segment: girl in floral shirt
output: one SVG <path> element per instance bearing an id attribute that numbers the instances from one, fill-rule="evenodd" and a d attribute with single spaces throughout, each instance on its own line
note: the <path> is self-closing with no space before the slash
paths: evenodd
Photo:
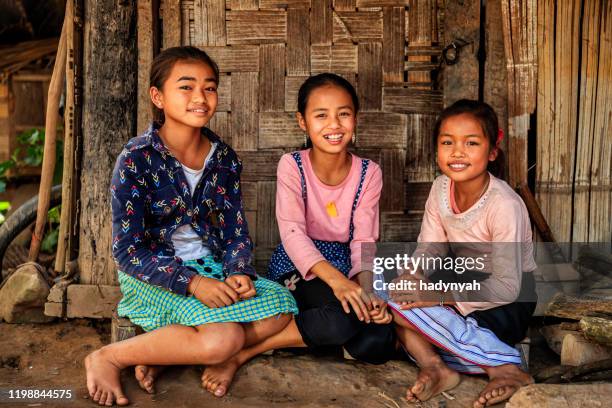
<path id="1" fill-rule="evenodd" d="M 113 222 L 113 254 L 119 270 L 119 281 L 123 297 L 118 306 L 118 315 L 127 317 L 148 333 L 106 346 L 90 354 L 85 361 L 88 389 L 92 399 L 102 405 L 126 405 L 128 401 L 120 386 L 120 369 L 136 365 L 136 378 L 143 389 L 153 393 L 153 382 L 162 365 L 187 364 L 203 364 L 211 367 L 224 362 L 243 348 L 256 344 L 283 329 L 297 310 L 295 302 L 288 290 L 266 279 L 258 278 L 251 264 L 252 247 L 242 203 L 240 185 L 241 162 L 234 151 L 205 126 L 213 116 L 217 103 L 218 67 L 205 52 L 193 47 L 178 47 L 165 50 L 152 63 L 150 93 L 156 120 L 144 134 L 130 140 L 117 159 L 111 185 Z M 227 391 L 223 385 L 208 388 L 214 395 L 221 396 Z"/>

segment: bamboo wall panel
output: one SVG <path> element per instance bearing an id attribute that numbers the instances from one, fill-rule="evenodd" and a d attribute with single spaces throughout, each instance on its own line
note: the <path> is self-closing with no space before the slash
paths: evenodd
<path id="1" fill-rule="evenodd" d="M 536 196 L 549 223 L 555 239 L 562 242 L 612 242 L 611 204 L 612 198 L 611 171 L 612 140 L 610 119 L 612 110 L 610 82 L 612 62 L 612 36 L 609 20 L 612 10 L 611 3 L 594 0 L 559 2 L 548 0 L 538 4 L 538 32 L 537 153 Z"/>
<path id="2" fill-rule="evenodd" d="M 244 201 L 251 234 L 257 246 L 255 256 L 259 272 L 263 272 L 273 249 L 279 241 L 274 209 L 275 199 L 276 166 L 282 154 L 302 147 L 304 136 L 295 119 L 298 88 L 308 76 L 325 72 L 336 72 L 356 86 L 362 110 L 358 119 L 356 152 L 379 163 L 383 171 L 384 184 L 381 205 L 381 236 L 391 239 L 414 240 L 423 212 L 415 203 L 424 203 L 428 193 L 427 187 L 434 178 L 433 163 L 426 164 L 425 160 L 433 160 L 431 137 L 431 117 L 442 108 L 442 91 L 434 87 L 431 71 L 437 68 L 437 56 L 441 50 L 439 22 L 443 11 L 436 0 L 387 0 L 383 1 L 349 0 L 232 0 L 223 1 L 185 0 L 180 3 L 162 0 L 159 16 L 162 26 L 169 33 L 162 33 L 163 48 L 179 38 L 184 43 L 202 48 L 218 63 L 221 72 L 217 113 L 208 126 L 229 142 L 242 158 Z M 415 146 L 425 159 L 416 158 Z M 416 181 L 414 192 L 407 181 Z M 417 210 L 405 215 L 407 209 Z"/>
<path id="3" fill-rule="evenodd" d="M 537 47 L 542 51 L 538 77 L 542 80 L 541 87 L 546 87 L 546 99 L 539 102 L 538 117 L 538 139 L 537 154 L 538 158 L 537 177 L 538 188 L 536 197 L 540 203 L 544 216 L 551 221 L 551 229 L 557 241 L 568 243 L 571 239 L 572 213 L 572 196 L 573 174 L 575 165 L 577 108 L 578 100 L 578 74 L 580 1 L 574 0 L 556 4 L 549 2 L 540 5 L 541 13 L 546 16 L 547 25 L 545 31 L 540 38 L 542 43 Z M 509 112 L 510 118 L 514 114 Z"/>

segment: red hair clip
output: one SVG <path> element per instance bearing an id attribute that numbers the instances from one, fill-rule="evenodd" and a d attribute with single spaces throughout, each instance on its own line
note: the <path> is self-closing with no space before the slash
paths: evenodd
<path id="1" fill-rule="evenodd" d="M 498 128 L 498 133 L 496 142 L 496 146 L 499 146 L 503 140 L 504 134 L 503 130 L 500 128 L 499 130 Z"/>

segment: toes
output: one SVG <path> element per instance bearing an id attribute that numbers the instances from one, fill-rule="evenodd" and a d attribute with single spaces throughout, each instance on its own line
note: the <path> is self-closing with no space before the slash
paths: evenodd
<path id="1" fill-rule="evenodd" d="M 98 403 L 100 405 L 104 405 L 106 404 L 107 392 L 103 391 L 105 392 L 102 392 L 99 398 Z"/>
<path id="2" fill-rule="evenodd" d="M 225 395 L 226 391 L 226 387 L 222 385 L 220 385 L 215 389 L 214 394 L 217 397 L 221 397 Z"/>
<path id="3" fill-rule="evenodd" d="M 145 366 L 140 365 L 135 367 L 135 376 L 138 381 L 142 381 L 144 378 L 146 374 L 147 368 L 146 370 L 146 366 Z"/>
<path id="4" fill-rule="evenodd" d="M 411 389 L 411 392 L 416 395 L 424 391 L 425 385 L 424 383 L 418 380 L 417 380 Z"/>
<path id="5" fill-rule="evenodd" d="M 96 402 L 98 402 L 103 393 L 101 389 L 97 389 L 93 397 L 93 400 Z"/>
<path id="6" fill-rule="evenodd" d="M 114 401 L 114 396 L 112 392 L 108 392 L 105 404 L 107 406 L 112 406 Z"/>

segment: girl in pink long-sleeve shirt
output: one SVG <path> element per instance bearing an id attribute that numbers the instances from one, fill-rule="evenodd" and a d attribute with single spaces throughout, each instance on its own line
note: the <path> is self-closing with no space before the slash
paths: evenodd
<path id="1" fill-rule="evenodd" d="M 242 364 L 257 354 L 273 349 L 292 347 L 342 346 L 354 358 L 374 364 L 384 363 L 396 355 L 397 338 L 386 303 L 373 294 L 371 279 L 363 281 L 367 274 L 361 272 L 361 244 L 375 242 L 378 238 L 378 206 L 382 185 L 381 170 L 377 164 L 348 152 L 348 146 L 355 141 L 355 127 L 359 104 L 355 90 L 351 84 L 342 77 L 327 73 L 308 78 L 298 91 L 298 123 L 305 133 L 305 141 L 311 148 L 284 155 L 278 164 L 277 181 L 276 213 L 282 242 L 272 256 L 268 278 L 286 285 L 297 301 L 299 312 L 284 330 L 253 347 L 242 351 L 225 365 L 231 374 Z"/>
<path id="2" fill-rule="evenodd" d="M 500 172 L 503 158 L 499 145 L 503 136 L 495 112 L 488 104 L 461 99 L 441 112 L 435 128 L 438 164 L 443 174 L 434 181 L 426 206 L 417 249 L 413 257 L 446 257 L 449 248 L 457 258 L 481 256 L 482 261 L 481 274 L 487 277 L 480 282 L 480 290 L 467 296 L 466 292 L 428 292 L 426 300 L 418 290 L 392 293 L 389 305 L 402 343 L 420 367 L 420 373 L 414 385 L 407 390 L 407 399 L 414 402 L 427 400 L 458 385 L 460 378 L 458 372 L 489 375 L 490 381 L 474 402 L 475 408 L 493 405 L 507 399 L 522 386 L 533 382 L 533 378 L 519 368 L 520 356 L 514 345 L 524 338 L 535 304 L 533 271 L 536 267 L 533 257 L 530 223 L 526 207 L 518 195 L 503 181 L 491 174 L 488 170 Z M 423 283 L 435 279 L 428 270 L 414 268 L 393 281 L 397 284 L 410 279 L 421 289 Z M 468 281 L 455 269 L 454 279 Z"/>

